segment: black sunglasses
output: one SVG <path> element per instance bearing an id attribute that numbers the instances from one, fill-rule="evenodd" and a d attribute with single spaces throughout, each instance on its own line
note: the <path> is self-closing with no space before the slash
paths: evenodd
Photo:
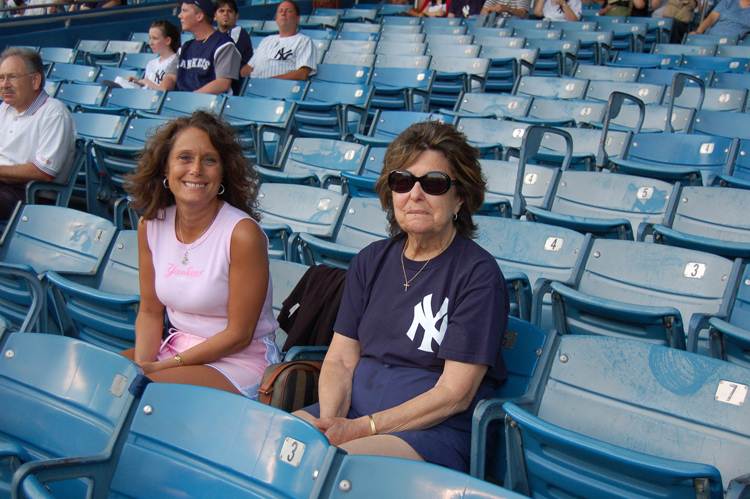
<path id="1" fill-rule="evenodd" d="M 437 171 L 430 172 L 420 177 L 416 177 L 411 173 L 405 170 L 396 169 L 390 172 L 388 178 L 388 184 L 391 190 L 398 193 L 409 193 L 418 181 L 422 189 L 426 194 L 435 195 L 441 195 L 446 193 L 450 190 L 451 186 L 458 183 L 452 179 L 445 173 Z"/>

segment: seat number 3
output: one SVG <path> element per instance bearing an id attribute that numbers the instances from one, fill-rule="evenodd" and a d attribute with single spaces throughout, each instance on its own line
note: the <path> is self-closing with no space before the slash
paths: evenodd
<path id="1" fill-rule="evenodd" d="M 306 448 L 305 444 L 289 437 L 285 437 L 284 442 L 279 457 L 280 460 L 293 466 L 298 467 L 304 454 Z"/>

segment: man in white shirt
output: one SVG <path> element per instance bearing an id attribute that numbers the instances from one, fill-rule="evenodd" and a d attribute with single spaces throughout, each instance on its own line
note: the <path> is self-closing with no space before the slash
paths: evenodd
<path id="1" fill-rule="evenodd" d="M 253 56 L 248 63 L 251 78 L 274 78 L 292 80 L 305 81 L 317 72 L 317 59 L 315 45 L 309 37 L 297 32 L 297 28 L 300 21 L 300 7 L 294 0 L 285 0 L 277 7 L 276 21 L 279 28 L 279 34 L 266 37 L 254 51 Z"/>
<path id="2" fill-rule="evenodd" d="M 16 203 L 25 199 L 25 184 L 32 180 L 62 184 L 67 182 L 75 158 L 76 125 L 69 110 L 63 103 L 50 97 L 44 90 L 44 66 L 38 53 L 30 49 L 8 48 L 0 56 L 0 93 L 3 103 L 0 107 L 0 219 L 8 219 Z"/>

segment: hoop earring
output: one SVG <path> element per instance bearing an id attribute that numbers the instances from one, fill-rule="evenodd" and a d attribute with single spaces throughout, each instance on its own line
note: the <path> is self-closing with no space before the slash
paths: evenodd
<path id="1" fill-rule="evenodd" d="M 454 213 L 453 218 L 454 221 L 456 221 L 458 217 L 458 214 L 456 213 Z"/>
<path id="2" fill-rule="evenodd" d="M 165 176 L 162 183 L 163 183 L 164 188 L 168 190 L 169 189 L 168 180 L 166 176 Z"/>
<path id="3" fill-rule="evenodd" d="M 220 189 L 217 193 L 217 195 L 221 195 L 225 192 L 225 188 L 223 184 L 224 183 L 220 184 Z"/>

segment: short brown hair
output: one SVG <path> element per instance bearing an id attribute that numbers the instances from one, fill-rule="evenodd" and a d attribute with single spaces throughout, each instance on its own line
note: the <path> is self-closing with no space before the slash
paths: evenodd
<path id="1" fill-rule="evenodd" d="M 40 54 L 36 51 L 28 48 L 20 47 L 9 47 L 0 54 L 0 63 L 7 58 L 12 57 L 19 57 L 23 62 L 28 72 L 41 74 L 41 88 L 44 88 L 46 79 L 44 65 Z"/>
<path id="2" fill-rule="evenodd" d="M 260 221 L 260 215 L 257 209 L 257 198 L 260 181 L 259 175 L 245 157 L 239 136 L 231 126 L 213 113 L 198 110 L 189 116 L 180 117 L 159 127 L 149 139 L 134 174 L 127 176 L 128 184 L 124 187 L 132 199 L 129 206 L 137 210 L 143 210 L 143 219 L 148 220 L 163 216 L 163 210 L 175 203 L 174 195 L 163 184 L 171 151 L 176 137 L 179 132 L 188 128 L 197 128 L 207 133 L 214 148 L 218 151 L 223 171 L 222 183 L 225 190 L 218 198 L 246 213 L 256 221 Z"/>
<path id="3" fill-rule="evenodd" d="M 480 209 L 484 202 L 484 195 L 487 189 L 486 178 L 481 171 L 479 150 L 468 143 L 465 135 L 457 131 L 454 126 L 431 120 L 414 124 L 401 133 L 389 146 L 384 157 L 384 166 L 375 188 L 389 224 L 389 235 L 396 240 L 407 237 L 396 220 L 392 199 L 392 192 L 388 185 L 388 176 L 391 171 L 398 169 L 404 169 L 414 164 L 424 151 L 430 150 L 442 153 L 451 165 L 456 182 L 457 196 L 463 201 L 454 224 L 461 235 L 468 238 L 476 238 L 478 227 L 473 221 L 472 215 Z"/>

